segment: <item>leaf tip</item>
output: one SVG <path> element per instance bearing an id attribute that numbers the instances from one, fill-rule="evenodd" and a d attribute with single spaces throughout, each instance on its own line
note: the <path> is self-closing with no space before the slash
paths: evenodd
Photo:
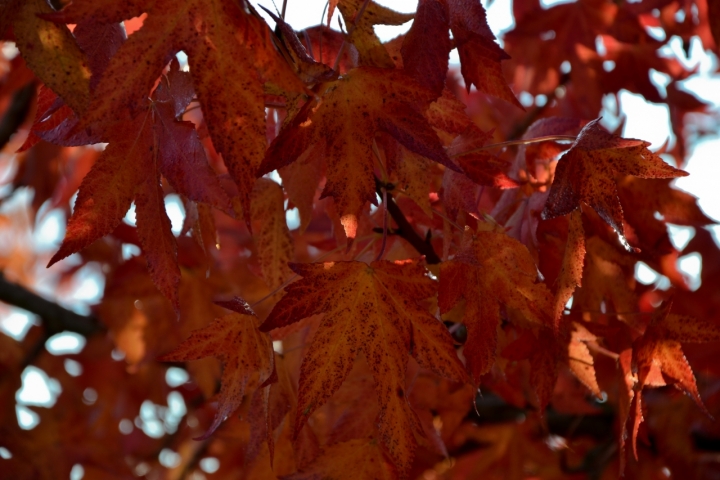
<path id="1" fill-rule="evenodd" d="M 216 300 L 213 302 L 214 304 L 224 308 L 241 314 L 253 316 L 257 316 L 250 305 L 245 300 L 238 296 L 234 296 L 231 300 Z"/>

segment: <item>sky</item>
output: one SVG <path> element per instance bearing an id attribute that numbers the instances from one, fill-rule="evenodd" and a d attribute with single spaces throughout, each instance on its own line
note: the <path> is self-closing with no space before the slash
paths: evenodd
<path id="1" fill-rule="evenodd" d="M 710 218 L 720 219 L 720 190 L 717 186 L 717 175 L 720 171 L 717 157 L 720 150 L 720 136 L 716 135 L 693 146 L 689 161 L 685 168 L 691 175 L 676 181 L 675 186 L 699 197 L 700 206 Z M 626 119 L 622 136 L 642 139 L 652 143 L 651 149 L 658 149 L 671 135 L 667 107 L 650 103 L 637 95 L 624 91 L 619 94 L 619 105 Z M 675 38 L 670 41 L 664 52 L 667 56 L 677 56 L 689 69 L 696 68 L 698 73 L 684 82 L 685 88 L 699 97 L 713 103 L 716 108 L 720 106 L 720 77 L 711 74 L 717 67 L 715 57 L 704 53 L 697 41 L 691 45 L 689 60 L 684 57 L 681 40 Z M 18 421 L 25 428 L 33 428 L 38 422 L 28 405 L 52 406 L 60 391 L 60 384 L 32 365 L 23 374 L 23 387 L 16 393 Z M 168 398 L 168 408 L 146 403 L 136 419 L 121 422 L 119 429 L 124 432 L 140 427 L 150 436 L 158 435 L 177 427 L 177 423 L 184 413 L 185 406 L 181 398 Z M 100 270 L 88 265 L 78 277 L 77 286 L 67 305 L 85 314 L 89 305 L 99 300 L 103 290 L 103 278 Z M 318 24 L 323 18 L 324 0 L 288 0 L 286 21 L 297 30 Z M 62 214 L 50 212 L 35 229 L 33 241 L 38 249 L 57 249 L 64 232 L 64 220 Z M 510 0 L 494 0 L 487 9 L 489 25 L 497 37 L 513 26 Z M 0 318 L 0 330 L 16 338 L 22 338 L 35 320 L 20 309 L 9 309 L 7 314 Z M 48 340 L 47 347 L 51 354 L 59 355 L 78 352 L 84 347 L 84 338 L 76 334 L 62 333 Z M 636 271 L 637 280 L 647 284 L 652 283 L 661 288 L 668 286 L 669 282 L 645 265 L 640 263 Z M 701 260 L 695 254 L 680 258 L 680 268 L 699 286 L 697 277 L 700 271 Z M 174 232 L 179 233 L 183 215 L 182 205 L 177 198 L 170 196 L 166 201 Z M 693 237 L 694 229 L 685 227 L 671 227 L 671 236 L 676 247 L 680 249 Z M 376 0 L 381 4 L 402 12 L 413 12 L 418 4 L 415 0 Z M 411 22 L 399 27 L 376 26 L 377 35 L 383 40 L 388 40 L 409 30 Z M 170 368 L 167 380 L 172 387 L 187 381 L 187 373 Z M 69 374 L 79 374 L 80 364 L 68 359 L 65 366 Z M 174 452 L 168 451 L 161 454 L 161 460 L 169 465 L 175 461 Z M 12 208 L 15 201 L 20 207 L 30 200 L 21 195 L 2 208 Z M 271 0 L 255 0 L 251 3 L 276 11 Z M 652 77 L 661 88 L 667 82 L 659 72 Z M 82 478 L 82 467 L 78 466 L 70 479 L 75 480 Z M 85 391 L 85 400 L 89 402 L 98 396 L 94 391 Z M 287 217 L 291 228 L 298 218 L 291 211 Z M 457 53 L 451 52 L 451 63 L 459 64 Z M 126 218 L 129 223 L 134 223 L 134 212 L 130 212 Z M 218 468 L 208 459 L 207 471 Z M 130 247 L 126 254 L 131 255 L 139 253 Z M 720 228 L 714 226 L 713 231 L 718 239 Z M 336 12 L 331 25 L 338 26 Z M 545 0 L 544 6 L 560 3 Z M 613 116 L 607 113 L 609 122 L 613 122 Z M 0 448 L 0 457 L 8 453 Z M 282 0 L 277 0 L 280 9 Z M 123 360 L 119 353 L 117 360 Z"/>

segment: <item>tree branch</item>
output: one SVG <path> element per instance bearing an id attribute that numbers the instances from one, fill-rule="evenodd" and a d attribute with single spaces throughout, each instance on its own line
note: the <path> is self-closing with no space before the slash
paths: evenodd
<path id="1" fill-rule="evenodd" d="M 396 204 L 392 195 L 384 184 L 376 177 L 376 189 L 380 195 L 383 195 L 383 190 L 386 190 L 387 210 L 399 228 L 392 232 L 400 236 L 410 243 L 420 254 L 424 255 L 428 264 L 437 264 L 442 261 L 429 242 L 422 239 L 407 220 L 399 206 Z"/>
<path id="2" fill-rule="evenodd" d="M 80 315 L 42 297 L 18 284 L 8 281 L 0 270 L 0 301 L 23 309 L 40 316 L 47 330 L 51 334 L 67 331 L 75 332 L 87 337 L 106 330 L 95 317 Z"/>
<path id="3" fill-rule="evenodd" d="M 9 106 L 6 111 L 4 116 L 0 120 L 0 149 L 4 148 L 6 144 L 10 141 L 12 135 L 16 132 L 27 116 L 30 110 L 36 89 L 35 82 L 31 82 L 17 91 L 14 95 Z"/>

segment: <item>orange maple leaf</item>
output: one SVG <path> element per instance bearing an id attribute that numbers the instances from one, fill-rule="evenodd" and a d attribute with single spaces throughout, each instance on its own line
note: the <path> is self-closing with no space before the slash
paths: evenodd
<path id="1" fill-rule="evenodd" d="M 363 66 L 370 66 L 388 68 L 394 68 L 395 64 L 385 47 L 375 33 L 374 25 L 401 25 L 413 19 L 413 14 L 399 13 L 372 1 L 366 2 L 362 0 L 339 0 L 336 5 L 341 12 L 348 26 L 349 32 L 347 39 L 358 51 L 358 65 Z"/>
<path id="2" fill-rule="evenodd" d="M 657 155 L 648 150 L 649 143 L 641 140 L 621 138 L 608 132 L 599 125 L 600 118 L 590 122 L 584 127 L 571 147 L 558 162 L 552 186 L 542 216 L 545 220 L 568 214 L 579 208 L 582 202 L 594 209 L 602 219 L 615 229 L 619 234 L 623 235 L 623 213 L 617 190 L 618 179 L 628 175 L 644 178 L 671 178 L 689 175 L 667 164 Z"/>
<path id="3" fill-rule="evenodd" d="M 366 202 L 376 203 L 373 142 L 377 132 L 386 132 L 410 150 L 455 170 L 459 170 L 446 154 L 437 135 L 422 114 L 435 97 L 431 92 L 420 86 L 399 70 L 362 67 L 353 70 L 336 81 L 323 85 L 322 96 L 307 103 L 296 117 L 286 125 L 271 145 L 259 170 L 259 176 L 294 162 L 311 146 L 318 145 L 327 163 L 327 181 L 322 196 L 334 197 L 347 236 L 354 239 L 357 226 L 357 217 Z"/>
<path id="4" fill-rule="evenodd" d="M 376 439 L 370 438 L 356 439 L 345 442 L 337 443 L 326 447 L 318 458 L 299 472 L 289 476 L 283 477 L 287 480 L 314 480 L 318 479 L 337 480 L 363 480 L 367 479 L 388 480 L 393 480 L 399 477 L 396 469 L 385 457 Z"/>
<path id="5" fill-rule="evenodd" d="M 708 218 L 697 204 L 698 199 L 686 192 L 671 187 L 672 180 L 647 180 L 629 176 L 619 183 L 619 196 L 625 208 L 625 217 L 628 242 L 641 248 L 640 259 L 652 268 L 668 277 L 673 284 L 681 288 L 687 288 L 686 280 L 677 265 L 679 254 L 673 245 L 669 234 L 667 224 L 701 227 L 713 223 L 712 219 Z M 659 213 L 662 217 L 658 218 L 654 212 Z"/>
<path id="6" fill-rule="evenodd" d="M 408 471 L 416 446 L 415 434 L 422 435 L 418 419 L 408 403 L 405 382 L 408 354 L 412 355 L 421 366 L 457 381 L 465 381 L 466 375 L 453 347 L 452 339 L 442 323 L 417 303 L 435 294 L 436 284 L 427 275 L 425 269 L 415 262 L 398 264 L 380 260 L 369 264 L 353 261 L 318 264 L 290 264 L 291 268 L 304 279 L 290 285 L 261 328 L 266 331 L 285 326 L 315 314 L 325 313 L 322 321 L 312 340 L 302 363 L 298 391 L 298 402 L 295 430 L 296 435 L 312 413 L 325 403 L 339 388 L 348 375 L 359 352 L 364 354 L 373 373 L 380 409 L 378 424 L 380 439 L 401 471 Z"/>
<path id="7" fill-rule="evenodd" d="M 221 155 L 240 192 L 241 202 L 248 222 L 250 198 L 256 172 L 266 148 L 263 80 L 270 81 L 282 91 L 302 92 L 304 87 L 291 68 L 275 50 L 267 27 L 254 10 L 249 11 L 234 2 L 193 0 L 182 1 L 158 0 L 148 3 L 142 8 L 148 15 L 141 29 L 131 35 L 111 59 L 106 71 L 94 92 L 90 105 L 82 119 L 80 127 L 135 117 L 145 106 L 145 100 L 163 69 L 178 51 L 187 52 L 192 80 L 215 148 Z M 90 19 L 102 22 L 116 22 L 133 17 L 137 9 L 135 5 L 109 9 L 113 15 L 107 15 L 102 4 L 91 8 L 81 1 L 50 17 L 57 21 L 76 23 Z"/>
<path id="8" fill-rule="evenodd" d="M 635 411 L 631 434 L 633 451 L 637 460 L 636 439 L 639 426 L 643 420 L 642 411 L 642 390 L 646 387 L 658 387 L 672 384 L 691 397 L 702 411 L 709 415 L 699 393 L 694 374 L 684 354 L 681 343 L 701 343 L 720 340 L 720 325 L 716 322 L 708 320 L 700 320 L 687 316 L 671 314 L 672 302 L 668 301 L 654 312 L 652 319 L 644 333 L 632 343 L 632 369 L 637 372 L 637 382 L 634 389 L 637 393 L 630 400 L 635 402 Z"/>
<path id="9" fill-rule="evenodd" d="M 69 29 L 63 25 L 56 25 L 49 21 L 42 19 L 40 15 L 54 12 L 48 3 L 42 0 L 14 1 L 17 5 L 16 12 L 8 12 L 9 15 L 15 14 L 13 27 L 18 48 L 28 65 L 38 77 L 76 112 L 81 113 L 87 109 L 90 102 L 90 70 L 87 64 L 87 57 L 81 50 Z"/>
<path id="10" fill-rule="evenodd" d="M 538 271 L 527 248 L 516 240 L 494 229 L 488 224 L 480 223 L 478 232 L 473 233 L 467 226 L 460 250 L 453 259 L 441 264 L 438 302 L 442 313 L 448 313 L 463 297 L 466 301 L 463 323 L 467 326 L 468 335 L 464 350 L 468 369 L 477 384 L 481 376 L 488 371 L 494 362 L 497 346 L 497 329 L 501 320 L 501 306 L 518 310 L 528 321 L 548 327 L 552 297 L 545 284 L 538 281 Z"/>
<path id="11" fill-rule="evenodd" d="M 485 10 L 481 3 L 473 0 L 447 0 L 449 11 L 449 25 L 452 32 L 461 62 L 461 72 L 465 80 L 468 91 L 473 83 L 478 90 L 502 99 L 521 108 L 520 104 L 505 80 L 500 62 L 511 57 L 497 44 L 494 35 L 488 25 Z"/>
<path id="12" fill-rule="evenodd" d="M 274 376 L 274 354 L 271 338 L 258 330 L 260 322 L 255 316 L 233 313 L 220 318 L 217 318 L 205 327 L 192 332 L 189 338 L 172 351 L 160 357 L 159 361 L 179 361 L 196 360 L 211 356 L 219 358 L 223 365 L 217 412 L 213 422 L 207 431 L 199 439 L 208 438 L 229 415 L 238 408 L 246 394 L 250 394 Z"/>
<path id="13" fill-rule="evenodd" d="M 553 320 L 555 328 L 558 328 L 566 304 L 573 295 L 576 288 L 582 284 L 584 260 L 586 253 L 586 248 L 585 235 L 582 223 L 582 214 L 581 210 L 577 210 L 568 215 L 568 225 L 567 238 L 557 281 L 553 286 L 555 295 L 553 313 Z"/>
<path id="14" fill-rule="evenodd" d="M 618 318 L 629 324 L 635 321 L 637 317 L 631 314 L 639 309 L 636 296 L 632 290 L 635 283 L 634 270 L 636 259 L 632 254 L 608 243 L 597 236 L 591 236 L 582 243 L 586 256 L 582 273 L 582 286 L 574 291 L 573 302 L 571 310 L 580 314 L 585 320 L 598 321 L 603 311 L 617 314 Z M 574 230 L 571 223 L 570 230 Z"/>
<path id="15" fill-rule="evenodd" d="M 541 328 L 534 332 L 526 330 L 515 340 L 506 346 L 501 353 L 504 358 L 515 361 L 527 359 L 530 364 L 529 380 L 535 391 L 540 409 L 543 412 L 552 398 L 558 378 L 558 367 L 562 364 L 566 365 L 574 376 L 591 392 L 599 399 L 602 395 L 596 377 L 594 359 L 590 352 L 588 344 L 596 342 L 597 338 L 582 324 L 578 322 L 566 323 L 561 330 L 554 332 L 548 328 Z"/>
<path id="16" fill-rule="evenodd" d="M 291 274 L 287 264 L 293 257 L 293 244 L 287 225 L 284 204 L 284 195 L 281 186 L 269 179 L 259 178 L 253 190 L 251 208 L 251 220 L 256 236 L 256 245 L 260 265 L 264 280 L 271 290 L 280 287 Z"/>
<path id="17" fill-rule="evenodd" d="M 551 93 L 560 83 L 562 73 L 561 64 L 567 60 L 571 66 L 570 74 L 571 84 L 579 86 L 580 94 L 585 101 L 577 106 L 584 112 L 595 112 L 600 109 L 601 87 L 597 81 L 591 58 L 595 54 L 596 38 L 610 28 L 619 8 L 615 3 L 599 0 L 585 0 L 569 4 L 555 5 L 548 9 L 538 3 L 528 2 L 513 7 L 517 26 L 504 36 L 505 46 L 515 65 L 515 86 L 522 91 L 527 91 L 534 95 Z M 638 23 L 636 23 L 637 35 L 649 36 Z"/>
<path id="18" fill-rule="evenodd" d="M 143 113 L 132 120 L 118 123 L 107 135 L 108 145 L 81 184 L 72 216 L 69 220 L 65 237 L 58 251 L 49 262 L 48 266 L 86 247 L 99 238 L 110 233 L 119 225 L 135 198 L 138 234 L 149 264 L 151 276 L 162 293 L 178 307 L 177 291 L 180 275 L 177 263 L 176 242 L 165 208 L 160 180 L 161 172 L 175 189 L 192 200 L 209 204 L 224 210 L 229 210 L 229 201 L 207 161 L 206 155 L 193 124 L 175 120 L 175 116 L 184 110 L 190 96 L 181 90 L 186 73 L 178 71 L 179 65 L 174 61 L 174 68 L 157 89 L 150 104 Z"/>
<path id="19" fill-rule="evenodd" d="M 485 10 L 481 3 L 473 0 L 426 0 L 419 2 L 415 21 L 402 46 L 402 55 L 404 64 L 410 75 L 423 85 L 433 90 L 438 97 L 443 87 L 448 66 L 448 55 L 453 48 L 457 48 L 460 58 L 461 70 L 468 92 L 473 84 L 480 91 L 504 100 L 518 107 L 522 108 L 504 77 L 500 61 L 511 58 L 496 42 L 496 38 L 488 25 Z M 452 30 L 453 42 L 449 37 L 448 30 Z"/>

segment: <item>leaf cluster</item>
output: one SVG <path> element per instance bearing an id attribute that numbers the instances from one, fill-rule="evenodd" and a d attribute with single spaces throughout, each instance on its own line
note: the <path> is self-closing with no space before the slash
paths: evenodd
<path id="1" fill-rule="evenodd" d="M 51 7 L 45 0 L 0 0 L 0 41 L 17 45 L 18 56 L 0 56 L 0 153 L 7 195 L 0 232 L 9 247 L 0 252 L 0 299 L 41 315 L 42 322 L 18 340 L 0 333 L 0 470 L 15 478 L 65 478 L 80 464 L 87 478 L 246 478 L 553 478 L 682 475 L 704 478 L 717 468 L 717 417 L 720 255 L 696 198 L 672 186 L 681 175 L 691 137 L 706 134 L 697 119 L 715 119 L 711 106 L 684 89 L 681 82 L 692 75 L 680 60 L 663 53 L 673 37 L 717 53 L 720 43 L 719 0 L 621 2 L 582 0 L 546 8 L 533 0 L 513 1 L 515 25 L 498 44 L 479 0 L 419 0 L 415 14 L 398 13 L 371 0 L 329 0 L 326 23 L 297 32 L 280 12 L 260 11 L 246 0 L 79 0 Z M 623 137 L 605 102 L 626 90 L 669 108 L 675 141 L 651 150 L 648 141 Z M 104 279 L 104 293 L 85 317 L 48 302 L 37 308 L 38 265 L 46 263 L 60 299 L 86 268 L 98 268 Z M 26 431 L 14 419 L 22 369 L 33 364 L 61 385 L 54 405 L 31 408 L 40 424 Z M 34 221 L 59 210 L 67 219 L 61 244 L 51 254 L 27 245 Z M 48 353 L 44 342 L 63 330 L 85 335 L 86 347 L 67 356 Z M 699 253 L 703 267 L 699 289 L 678 268 L 679 257 Z M 383 43 L 374 32 L 377 25 L 402 25 L 412 20 L 408 33 Z M 682 248 L 670 241 L 670 224 L 693 228 L 694 238 Z M 639 264 L 655 269 L 667 284 L 645 285 L 634 278 Z M 182 225 L 172 225 L 169 204 L 182 205 Z M 19 209 L 10 207 L 28 186 L 33 198 Z M 669 80 L 662 90 L 651 80 L 658 72 Z M 459 71 L 448 63 L 452 50 L 460 57 Z M 329 28 L 337 9 L 342 29 Z"/>

